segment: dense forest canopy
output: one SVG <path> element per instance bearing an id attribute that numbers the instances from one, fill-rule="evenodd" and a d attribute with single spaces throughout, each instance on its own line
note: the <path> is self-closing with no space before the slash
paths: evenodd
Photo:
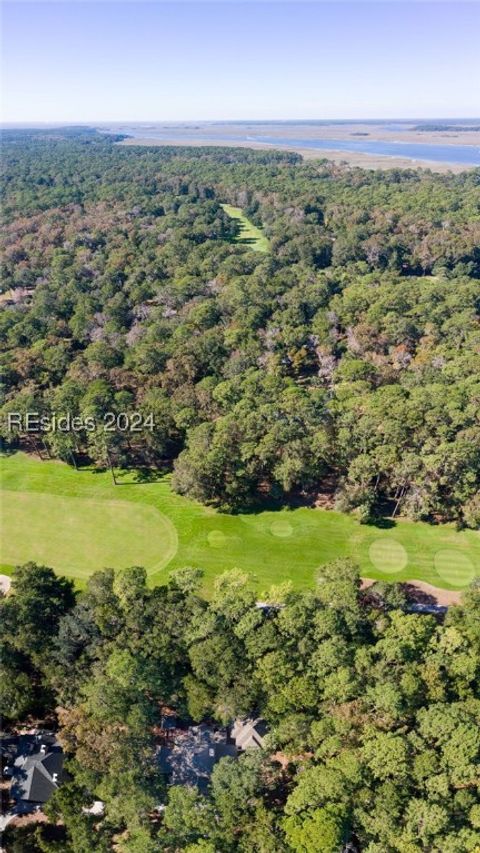
<path id="1" fill-rule="evenodd" d="M 339 561 L 323 567 L 315 589 L 302 593 L 276 587 L 266 593 L 267 608 L 258 608 L 246 577 L 234 572 L 219 577 L 209 603 L 198 595 L 199 571 L 177 570 L 166 585 L 148 590 L 143 569 L 99 572 L 90 578 L 85 592 L 75 596 L 70 581 L 55 576 L 52 570 L 30 564 L 16 569 L 11 593 L 0 605 L 2 632 L 2 714 L 12 724 L 56 710 L 60 725 L 59 736 L 69 758 L 70 780 L 59 788 L 45 807 L 51 825 L 7 831 L 7 853 L 89 853 L 116 850 L 122 853 L 418 853 L 473 853 L 480 847 L 480 589 L 465 593 L 463 605 L 451 608 L 443 623 L 432 616 L 408 613 L 401 588 L 388 584 L 362 591 L 354 565 Z M 261 714 L 270 729 L 263 748 L 218 761 L 207 792 L 179 784 L 166 787 L 155 759 L 156 736 L 164 707 L 172 708 L 186 721 L 230 722 L 238 715 Z M 104 802 L 105 814 L 86 814 L 95 799 Z"/>
<path id="2" fill-rule="evenodd" d="M 476 528 L 480 523 L 480 171 L 441 175 L 418 170 L 371 172 L 319 162 L 304 163 L 296 153 L 218 148 L 123 147 L 95 131 L 74 128 L 69 131 L 4 132 L 2 181 L 4 240 L 1 309 L 3 413 L 31 410 L 100 417 L 105 411 L 153 413 L 155 428 L 136 434 L 94 432 L 43 436 L 51 452 L 69 462 L 85 454 L 102 466 L 110 455 L 118 465 L 173 466 L 176 490 L 227 510 L 240 510 L 265 500 L 283 502 L 302 496 L 307 500 L 330 488 L 340 509 L 356 510 L 364 520 L 386 509 L 416 518 L 451 520 Z M 235 240 L 237 226 L 220 204 L 234 204 L 265 232 L 272 251 L 258 254 Z"/>

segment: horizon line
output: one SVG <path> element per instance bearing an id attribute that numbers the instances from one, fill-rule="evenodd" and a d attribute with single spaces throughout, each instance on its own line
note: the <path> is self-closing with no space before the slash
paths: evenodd
<path id="1" fill-rule="evenodd" d="M 480 121 L 480 116 L 441 116 L 427 117 L 421 115 L 417 116 L 366 117 L 358 118 L 345 117 L 339 118 L 237 118 L 227 119 L 223 118 L 213 119 L 200 118 L 168 119 L 156 119 L 152 118 L 136 119 L 68 120 L 60 120 L 56 119 L 42 120 L 0 121 L 0 127 L 9 127 L 26 128 L 38 126 L 94 126 L 110 124 L 142 124 L 146 123 L 155 124 L 190 124 L 200 122 L 207 124 L 263 123 L 294 123 L 298 124 L 318 122 L 327 123 L 367 123 L 396 121 L 400 122 L 423 121 L 427 122 L 444 121 L 465 121 L 469 122 Z"/>

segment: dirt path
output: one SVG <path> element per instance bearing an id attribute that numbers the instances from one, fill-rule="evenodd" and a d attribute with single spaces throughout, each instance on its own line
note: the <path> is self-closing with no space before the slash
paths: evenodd
<path id="1" fill-rule="evenodd" d="M 10 589 L 11 585 L 11 579 L 8 575 L 0 574 L 0 590 L 3 594 L 7 594 Z"/>
<path id="2" fill-rule="evenodd" d="M 421 581 L 413 580 L 405 583 L 406 587 L 416 590 L 432 599 L 436 604 L 446 606 L 453 605 L 461 603 L 461 592 L 457 591 L 442 589 Z M 373 585 L 376 581 L 366 578 L 362 578 L 362 588 L 365 589 Z"/>

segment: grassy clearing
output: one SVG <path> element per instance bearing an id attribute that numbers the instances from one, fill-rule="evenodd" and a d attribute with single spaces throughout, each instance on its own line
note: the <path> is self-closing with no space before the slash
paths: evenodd
<path id="1" fill-rule="evenodd" d="M 221 204 L 222 208 L 228 216 L 238 221 L 238 234 L 235 242 L 247 245 L 254 250 L 265 253 L 270 250 L 269 241 L 260 229 L 251 222 L 243 213 L 241 209 L 227 204 Z"/>
<path id="2" fill-rule="evenodd" d="M 41 462 L 23 454 L 1 457 L 2 485 L 2 564 L 12 565 L 33 558 L 82 581 L 91 571 L 108 566 L 145 565 L 152 584 L 162 583 L 172 568 L 194 566 L 204 569 L 207 590 L 218 573 L 235 566 L 250 573 L 259 590 L 290 578 L 296 587 L 310 586 L 320 565 L 337 557 L 352 556 L 365 577 L 395 581 L 417 579 L 448 589 L 461 589 L 480 573 L 480 531 L 456 531 L 452 525 L 434 526 L 401 520 L 389 529 L 361 525 L 351 516 L 331 511 L 306 509 L 235 516 L 223 515 L 172 493 L 168 476 L 151 483 L 132 483 L 130 474 L 122 485 L 114 486 L 109 473 L 85 469 L 78 472 L 57 461 Z"/>

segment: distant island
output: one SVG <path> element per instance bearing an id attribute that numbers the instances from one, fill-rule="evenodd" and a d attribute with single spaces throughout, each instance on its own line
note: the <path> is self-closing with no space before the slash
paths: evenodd
<path id="1" fill-rule="evenodd" d="M 446 131 L 469 132 L 480 132 L 480 125 L 468 125 L 446 124 L 435 124 L 427 123 L 416 125 L 413 130 L 421 132 L 442 132 Z"/>

